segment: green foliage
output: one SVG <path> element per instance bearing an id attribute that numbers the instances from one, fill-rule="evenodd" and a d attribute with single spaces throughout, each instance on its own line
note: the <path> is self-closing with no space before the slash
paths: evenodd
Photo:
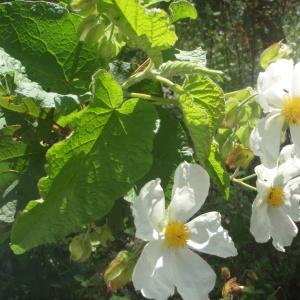
<path id="1" fill-rule="evenodd" d="M 106 71 L 99 71 L 93 78 L 93 101 L 90 106 L 75 117 L 70 125 L 74 132 L 69 138 L 51 147 L 47 154 L 47 160 L 46 171 L 48 176 L 40 180 L 39 187 L 43 200 L 31 201 L 17 219 L 12 232 L 12 248 L 17 254 L 45 242 L 50 242 L 80 228 L 81 225 L 98 219 L 107 214 L 112 207 L 115 200 L 125 194 L 132 186 L 135 181 L 139 179 L 149 170 L 152 160 L 151 152 L 154 134 L 156 115 L 152 107 L 132 99 L 122 103 L 122 92 L 121 88 Z M 32 223 L 36 224 L 32 229 Z M 64 189 L 67 183 L 68 188 Z M 138 126 L 142 123 L 143 127 Z"/>
<path id="2" fill-rule="evenodd" d="M 21 59 L 26 68 L 26 72 L 32 80 L 40 83 L 44 89 L 67 93 L 75 87 L 87 88 L 91 76 L 99 66 L 99 62 L 95 59 L 96 55 L 95 49 L 83 45 L 77 41 L 77 30 L 81 22 L 81 18 L 68 12 L 66 9 L 54 3 L 13 1 L 13 2 L 2 4 L 0 8 L 0 46 L 16 59 Z"/>
<path id="3" fill-rule="evenodd" d="M 189 18 L 192 19 L 196 19 L 198 15 L 196 10 L 193 4 L 185 0 L 179 0 L 175 1 L 170 4 L 171 18 L 172 22 L 175 22 L 181 19 Z"/>
<path id="4" fill-rule="evenodd" d="M 202 74 L 210 76 L 217 76 L 222 74 L 222 71 L 212 70 L 206 67 L 206 53 L 200 46 L 194 50 L 191 51 L 177 50 L 177 54 L 176 52 L 175 55 L 176 60 L 169 60 L 161 65 L 159 68 L 160 75 L 167 77 L 179 76 L 197 74 Z"/>
<path id="5" fill-rule="evenodd" d="M 192 150 L 189 146 L 186 135 L 180 122 L 177 120 L 172 111 L 168 111 L 164 109 L 158 108 L 158 113 L 160 121 L 159 130 L 154 140 L 153 153 L 154 159 L 151 170 L 148 173 L 140 182 L 139 188 L 140 187 L 154 178 L 160 178 L 162 187 L 167 195 L 167 197 L 171 195 L 173 180 L 172 180 L 175 170 L 180 163 L 185 160 L 190 162 L 192 159 Z"/>
<path id="6" fill-rule="evenodd" d="M 9 126 L 4 128 L 0 130 L 0 162 L 15 158 L 22 157 L 26 155 L 30 155 L 31 154 L 26 151 L 26 144 L 19 141 L 14 140 L 13 135 L 16 130 L 20 129 L 20 126 L 17 125 L 13 126 Z"/>
<path id="7" fill-rule="evenodd" d="M 105 13 L 124 35 L 128 37 L 130 46 L 134 48 L 139 48 L 146 52 L 149 57 L 157 64 L 162 63 L 162 50 L 168 49 L 175 44 L 177 38 L 174 29 L 171 25 L 166 13 L 162 10 L 145 10 L 138 2 L 138 0 L 100 0 L 99 3 L 100 10 L 104 11 Z"/>
<path id="8" fill-rule="evenodd" d="M 207 170 L 223 193 L 225 198 L 228 198 L 229 194 L 228 186 L 229 182 L 229 178 L 222 165 L 218 152 L 218 148 L 214 141 L 214 134 L 224 116 L 224 96 L 222 90 L 213 81 L 206 77 L 202 76 L 194 76 L 196 77 L 191 77 L 184 83 L 184 88 L 188 93 L 180 95 L 180 105 L 182 109 L 185 123 L 187 127 L 192 140 L 196 156 L 204 166 L 208 168 Z"/>
<path id="9" fill-rule="evenodd" d="M 256 245 L 249 233 L 249 218 L 255 193 L 242 191 L 236 184 L 230 191 L 230 201 L 224 202 L 229 197 L 230 179 L 237 175 L 246 176 L 252 172 L 252 154 L 248 147 L 249 136 L 261 113 L 255 98 L 255 90 L 243 86 L 254 86 L 259 68 L 259 54 L 263 48 L 284 38 L 281 26 L 285 12 L 285 31 L 290 42 L 299 38 L 297 19 L 289 16 L 291 11 L 300 9 L 296 4 L 283 5 L 280 1 L 197 1 L 193 3 L 183 0 L 64 0 L 58 4 L 40 1 L 13 1 L 0 4 L 0 278 L 0 298 L 9 300 L 56 299 L 105 300 L 142 299 L 128 282 L 143 244 L 135 240 L 133 220 L 130 206 L 142 186 L 150 180 L 160 178 L 168 202 L 171 198 L 174 170 L 183 160 L 200 163 L 208 172 L 213 183 L 203 211 L 220 211 L 224 217 L 223 226 L 228 229 L 241 255 L 226 261 L 213 257 L 205 257 L 218 274 L 220 266 L 227 265 L 240 283 L 248 287 L 251 294 L 242 295 L 240 299 L 294 299 L 299 261 L 299 235 L 285 254 L 277 253 L 268 245 Z M 278 43 L 262 55 L 262 66 L 266 67 L 273 60 L 287 55 L 286 48 Z M 218 275 L 216 288 L 210 295 L 211 299 L 220 299 L 223 282 Z M 257 274 L 258 279 L 250 282 L 249 269 Z M 248 184 L 255 185 L 251 175 Z M 118 294 L 109 295 L 107 290 Z M 218 81 L 227 93 L 214 80 Z"/>
<path id="10" fill-rule="evenodd" d="M 15 96 L 12 98 L 5 98 L 1 97 L 1 103 L 0 105 L 10 110 L 17 111 L 21 113 L 27 113 L 36 117 L 40 117 L 41 108 L 51 108 L 55 107 L 58 109 L 62 109 L 65 111 L 69 111 L 77 107 L 81 99 L 80 96 L 69 94 L 66 95 L 53 92 L 48 92 L 37 83 L 29 79 L 24 66 L 20 61 L 14 58 L 0 48 L 0 78 L 3 78 L 1 86 L 3 86 L 1 96 Z"/>

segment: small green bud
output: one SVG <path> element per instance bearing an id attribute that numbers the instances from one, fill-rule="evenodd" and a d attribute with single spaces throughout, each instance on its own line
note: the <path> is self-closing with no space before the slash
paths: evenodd
<path id="1" fill-rule="evenodd" d="M 95 45 L 98 41 L 103 35 L 104 34 L 105 26 L 102 22 L 101 23 L 97 17 L 97 16 L 92 15 L 85 18 L 80 25 L 78 31 L 78 37 L 79 41 L 85 42 L 91 46 Z"/>
<path id="2" fill-rule="evenodd" d="M 107 269 L 105 271 L 104 276 L 104 280 L 107 285 L 108 292 L 114 292 L 118 289 L 122 287 L 131 281 L 132 273 L 136 263 L 138 256 L 128 251 L 121 251 L 111 262 Z"/>
<path id="3" fill-rule="evenodd" d="M 113 38 L 109 39 L 105 36 L 99 41 L 98 48 L 98 54 L 100 58 L 104 61 L 109 61 L 118 55 L 119 51 L 119 48 L 117 44 Z"/>
<path id="4" fill-rule="evenodd" d="M 102 245 L 103 247 L 107 247 L 107 243 L 111 241 L 114 241 L 114 237 L 112 234 L 111 230 L 108 225 L 105 225 L 101 227 L 96 227 L 95 230 L 90 235 L 91 242 L 93 246 Z"/>
<path id="5" fill-rule="evenodd" d="M 228 156 L 226 163 L 230 169 L 240 168 L 245 169 L 248 167 L 254 156 L 252 151 L 242 145 L 239 145 L 231 151 Z"/>
<path id="6" fill-rule="evenodd" d="M 263 69 L 265 69 L 272 63 L 282 58 L 289 58 L 292 51 L 291 47 L 281 42 L 277 43 L 275 43 L 263 51 L 260 57 L 260 64 Z"/>
<path id="7" fill-rule="evenodd" d="M 89 236 L 85 234 L 82 234 L 75 236 L 72 240 L 69 246 L 70 255 L 71 260 L 78 262 L 83 262 L 87 260 L 90 256 L 92 251 L 92 247 Z"/>
<path id="8" fill-rule="evenodd" d="M 82 16 L 87 16 L 98 13 L 97 12 L 97 1 L 95 0 L 72 0 L 71 5 L 73 11 L 81 15 Z"/>

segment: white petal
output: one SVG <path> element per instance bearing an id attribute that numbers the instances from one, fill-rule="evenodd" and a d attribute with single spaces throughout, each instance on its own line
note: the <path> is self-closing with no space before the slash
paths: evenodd
<path id="1" fill-rule="evenodd" d="M 249 144 L 250 148 L 255 155 L 258 156 L 262 156 L 261 143 L 264 129 L 266 120 L 266 116 L 265 118 L 261 119 L 257 125 L 252 131 L 250 135 Z"/>
<path id="2" fill-rule="evenodd" d="M 261 148 L 262 154 L 261 159 L 263 164 L 267 167 L 271 168 L 276 166 L 278 157 L 279 155 L 280 141 L 282 129 L 284 122 L 284 118 L 279 114 L 269 114 L 266 119 L 265 125 L 262 137 L 261 144 Z"/>
<path id="3" fill-rule="evenodd" d="M 292 242 L 298 231 L 297 227 L 290 217 L 286 214 L 282 208 L 269 208 L 269 213 L 272 229 L 272 233 L 271 233 L 273 241 L 273 245 L 276 249 L 280 251 L 285 252 L 285 251 L 284 247 L 289 246 L 290 246 Z"/>
<path id="4" fill-rule="evenodd" d="M 280 153 L 279 160 L 280 165 L 286 161 L 291 158 L 295 158 L 296 156 L 295 147 L 292 143 L 291 145 L 287 145 L 283 147 Z"/>
<path id="5" fill-rule="evenodd" d="M 188 248 L 184 248 L 172 253 L 173 269 L 173 274 L 177 290 L 184 300 L 208 300 L 208 293 L 213 289 L 215 284 L 216 276 L 213 270 L 201 257 L 194 253 Z"/>
<path id="6" fill-rule="evenodd" d="M 293 70 L 293 64 L 292 60 L 281 59 L 269 65 L 265 72 L 259 73 L 257 88 L 258 88 L 259 98 L 263 98 L 263 103 L 261 104 L 268 103 L 269 107 L 276 108 L 281 108 L 283 96 L 287 94 L 291 94 L 291 86 Z M 262 105 L 263 109 L 267 105 Z"/>
<path id="7" fill-rule="evenodd" d="M 298 222 L 300 221 L 300 177 L 298 177 L 291 180 L 286 184 L 284 188 L 285 200 L 284 204 L 283 209 L 290 217 L 293 221 Z"/>
<path id="8" fill-rule="evenodd" d="M 197 164 L 190 164 L 186 162 L 182 162 L 177 168 L 175 173 L 174 182 L 172 193 L 172 199 L 168 209 L 168 213 L 169 221 L 176 220 L 182 221 L 184 223 L 194 215 L 200 208 L 204 202 L 208 194 L 209 186 L 209 176 L 205 170 L 201 166 Z"/>
<path id="9" fill-rule="evenodd" d="M 273 181 L 277 174 L 277 167 L 271 168 L 266 168 L 263 164 L 256 166 L 254 170 L 257 175 L 257 180 L 256 184 L 258 191 L 258 193 L 262 194 L 263 193 L 269 188 L 272 187 Z"/>
<path id="10" fill-rule="evenodd" d="M 271 113 L 273 114 L 268 114 L 265 118 L 261 119 L 257 125 L 252 131 L 249 140 L 249 145 L 254 154 L 260 157 L 264 165 L 270 168 L 272 168 L 276 166 L 279 153 L 280 141 L 281 133 L 284 121 L 283 117 L 278 113 Z"/>
<path id="11" fill-rule="evenodd" d="M 299 62 L 295 65 L 294 69 L 292 81 L 292 95 L 295 96 L 300 97 L 300 62 Z"/>
<path id="12" fill-rule="evenodd" d="M 252 213 L 250 221 L 250 231 L 253 236 L 258 243 L 264 243 L 268 241 L 270 239 L 271 235 L 271 226 L 268 214 L 268 207 L 261 195 L 257 195 L 257 196 L 252 205 Z"/>
<path id="13" fill-rule="evenodd" d="M 295 150 L 297 157 L 300 157 L 300 125 L 289 125 L 291 136 L 291 138 L 294 144 Z"/>
<path id="14" fill-rule="evenodd" d="M 224 258 L 237 255 L 237 251 L 232 240 L 228 234 L 228 231 L 224 229 L 221 225 L 221 217 L 220 213 L 216 212 L 208 212 L 197 217 L 188 223 L 186 224 L 190 231 L 191 235 L 188 244 L 191 248 L 200 252 L 206 253 L 219 256 Z"/>
<path id="15" fill-rule="evenodd" d="M 159 179 L 148 182 L 148 183 L 143 186 L 138 196 L 135 200 L 132 207 L 133 211 L 135 227 L 136 227 L 136 237 L 144 240 L 149 241 L 157 238 L 160 231 L 160 224 L 163 220 L 165 216 L 165 202 L 163 189 L 161 188 Z"/>
<path id="16" fill-rule="evenodd" d="M 296 177 L 300 176 L 300 160 L 296 158 L 292 159 L 293 158 L 289 159 L 285 162 L 281 164 L 278 168 L 276 176 L 274 179 L 274 186 L 282 186 L 286 184 L 291 180 Z"/>
<path id="17" fill-rule="evenodd" d="M 162 240 L 157 241 L 152 241 L 147 244 L 144 248 L 141 255 L 138 260 L 133 272 L 132 278 L 133 284 L 136 290 L 140 290 L 142 294 L 145 298 L 160 300 L 166 300 L 170 296 L 174 294 L 174 286 L 171 274 L 172 274 L 171 267 L 172 267 L 172 263 L 170 255 Z"/>

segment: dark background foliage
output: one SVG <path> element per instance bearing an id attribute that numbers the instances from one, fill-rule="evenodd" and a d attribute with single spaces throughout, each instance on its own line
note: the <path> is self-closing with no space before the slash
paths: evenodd
<path id="1" fill-rule="evenodd" d="M 199 16 L 197 21 L 180 21 L 176 27 L 179 38 L 177 48 L 190 50 L 200 45 L 207 51 L 208 67 L 223 70 L 225 74 L 224 80 L 221 84 L 226 92 L 249 86 L 254 86 L 259 70 L 258 60 L 261 51 L 273 43 L 282 40 L 289 42 L 295 48 L 295 58 L 299 57 L 300 51 L 296 49 L 300 36 L 300 6 L 299 1 L 268 0 L 264 1 L 230 0 L 194 0 Z M 59 244 L 38 247 L 21 256 L 16 256 L 10 251 L 6 236 L 0 235 L 0 300 L 29 300 L 58 299 L 62 300 L 107 299 L 111 297 L 106 291 L 102 276 L 106 266 L 115 256 L 117 252 L 125 247 L 132 236 L 132 220 L 124 220 L 122 230 L 122 239 L 112 242 L 108 248 L 99 247 L 90 260 L 83 264 L 74 263 L 69 259 L 68 245 L 71 238 L 67 238 Z M 214 268 L 218 276 L 217 286 L 211 295 L 212 300 L 220 298 L 223 283 L 220 277 L 220 266 L 226 266 L 230 268 L 232 276 L 236 276 L 242 284 L 249 285 L 248 270 L 256 273 L 258 279 L 254 282 L 255 293 L 240 299 L 267 299 L 294 300 L 299 299 L 300 285 L 299 277 L 300 263 L 300 235 L 295 239 L 292 246 L 288 248 L 286 253 L 278 253 L 270 244 L 256 244 L 249 232 L 249 218 L 255 193 L 246 191 L 236 186 L 232 186 L 230 200 L 226 202 L 212 189 L 208 200 L 202 211 L 219 210 L 224 216 L 223 224 L 236 242 L 239 253 L 237 257 L 225 260 L 208 256 L 204 257 Z M 126 299 L 141 299 L 134 292 L 132 286 L 129 285 L 118 293 Z M 0 223 L 0 233 L 5 231 L 4 225 Z M 126 57 L 127 53 L 122 53 L 122 57 Z"/>

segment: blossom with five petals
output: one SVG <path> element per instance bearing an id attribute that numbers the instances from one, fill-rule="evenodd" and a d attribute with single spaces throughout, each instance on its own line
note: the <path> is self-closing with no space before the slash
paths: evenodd
<path id="1" fill-rule="evenodd" d="M 251 218 L 250 231 L 257 242 L 262 243 L 266 242 L 272 237 L 274 247 L 280 251 L 285 251 L 284 247 L 291 245 L 292 242 L 298 231 L 297 227 L 294 222 L 300 221 L 300 209 L 299 205 L 300 197 L 300 161 L 295 155 L 294 150 L 294 146 L 288 145 L 282 149 L 279 158 L 279 167 L 267 168 L 261 164 L 254 169 L 257 175 L 257 187 L 258 193 L 252 205 L 252 214 Z"/>
<path id="2" fill-rule="evenodd" d="M 196 217 L 192 221 L 188 221 L 202 206 L 208 194 L 209 186 L 209 175 L 200 165 L 184 162 L 176 169 L 172 194 L 172 199 L 167 210 L 165 207 L 165 198 L 159 179 L 148 182 L 141 190 L 133 205 L 134 220 L 136 228 L 136 237 L 148 242 L 144 248 L 134 269 L 132 278 L 135 289 L 140 291 L 145 298 L 163 300 L 174 294 L 175 287 L 184 300 L 201 300 L 208 299 L 208 293 L 213 289 L 215 282 L 215 274 L 211 267 L 199 256 L 189 249 L 222 257 L 227 257 L 237 255 L 237 251 L 228 233 L 221 225 L 221 215 L 217 212 L 209 212 Z"/>
<path id="3" fill-rule="evenodd" d="M 261 72 L 258 77 L 257 90 L 258 88 L 258 101 L 263 110 L 266 115 L 263 119 L 262 118 L 252 132 L 250 138 L 250 147 L 255 154 L 261 157 L 262 163 L 269 168 L 275 167 L 279 153 L 282 128 L 288 124 L 292 140 L 295 145 L 296 152 L 300 157 L 300 62 L 294 66 L 292 60 L 285 59 L 281 59 L 269 65 L 265 72 Z"/>

